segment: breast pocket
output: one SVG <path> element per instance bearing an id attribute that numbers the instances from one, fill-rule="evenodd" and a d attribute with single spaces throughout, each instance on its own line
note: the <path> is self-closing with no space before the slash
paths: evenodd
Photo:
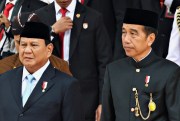
<path id="1" fill-rule="evenodd" d="M 161 109 L 165 107 L 165 99 L 163 90 L 155 92 L 151 91 L 140 91 L 139 94 L 139 101 L 140 107 L 143 113 L 143 114 L 147 115 L 149 111 L 149 107 L 148 106 L 151 99 L 151 95 L 150 95 L 152 92 L 152 100 L 155 104 L 156 108 L 154 112 L 155 112 L 159 109 Z"/>

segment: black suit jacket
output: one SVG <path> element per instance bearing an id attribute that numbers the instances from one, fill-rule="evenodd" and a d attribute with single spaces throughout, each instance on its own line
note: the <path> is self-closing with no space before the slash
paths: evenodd
<path id="1" fill-rule="evenodd" d="M 15 120 L 24 121 L 84 121 L 83 118 L 83 113 L 81 103 L 82 103 L 80 91 L 80 86 L 78 81 L 72 77 L 71 77 L 66 74 L 61 72 L 56 69 L 51 65 L 49 65 L 38 82 L 36 86 L 31 94 L 24 107 L 22 107 L 21 87 L 22 85 L 22 77 L 23 67 L 20 67 L 12 70 L 5 73 L 0 76 L 0 99 L 1 97 L 0 104 L 0 121 L 17 121 Z M 45 92 L 42 92 L 42 85 L 43 81 L 49 82 L 48 83 Z"/>
<path id="2" fill-rule="evenodd" d="M 71 31 L 70 42 L 69 62 L 70 72 L 71 70 L 73 76 L 77 78 L 80 82 L 81 86 L 81 91 L 83 95 L 85 111 L 86 115 L 86 119 L 89 119 L 94 120 L 95 112 L 95 110 L 100 102 L 101 102 L 101 92 L 102 88 L 105 69 L 106 64 L 110 62 L 112 55 L 111 44 L 105 28 L 103 22 L 101 14 L 93 10 L 82 5 L 78 2 L 77 1 L 73 23 L 73 27 Z M 56 21 L 55 16 L 55 12 L 54 3 L 51 4 L 43 8 L 36 11 L 36 13 L 42 21 L 48 25 L 53 25 Z M 54 38 L 53 43 L 55 47 L 53 52 L 55 55 L 60 56 L 60 51 L 59 53 L 60 48 L 59 37 L 58 35 Z M 83 27 L 83 23 L 87 23 L 89 28 L 85 29 Z M 77 18 L 76 15 L 77 13 L 80 14 L 80 18 Z"/>
<path id="3" fill-rule="evenodd" d="M 148 121 L 179 121 L 180 109 L 179 92 L 180 94 L 180 71 L 179 67 L 175 64 L 167 60 L 161 58 L 157 56 L 152 52 L 146 58 L 139 62 L 135 62 L 133 58 L 125 58 L 112 63 L 108 65 L 105 76 L 105 80 L 103 89 L 102 112 L 102 117 L 101 121 L 143 121 L 143 119 L 135 116 L 135 112 L 131 112 L 131 108 L 135 108 L 135 92 L 131 89 L 136 88 L 138 91 L 139 103 L 143 116 L 147 117 L 148 111 L 148 104 L 150 100 L 150 94 L 152 92 L 153 100 L 156 104 L 156 111 L 152 112 Z M 146 76 L 150 76 L 150 80 L 147 87 L 145 87 L 145 80 Z M 136 72 L 136 68 L 140 70 L 139 72 Z"/>
<path id="4" fill-rule="evenodd" d="M 121 40 L 121 28 L 123 20 L 123 18 L 126 7 L 130 7 L 131 5 L 131 1 L 129 0 L 85 0 L 85 5 L 94 9 L 102 13 L 104 22 L 109 36 L 111 40 L 113 50 L 114 58 L 118 58 L 116 57 L 120 54 L 120 51 L 115 49 L 117 48 L 119 49 L 120 44 L 115 42 Z M 115 52 L 119 51 L 118 52 L 118 53 Z M 117 53 L 118 55 L 116 55 Z"/>

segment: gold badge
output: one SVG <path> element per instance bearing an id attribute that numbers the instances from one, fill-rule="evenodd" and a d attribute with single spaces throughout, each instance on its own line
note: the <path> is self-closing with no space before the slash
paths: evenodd
<path id="1" fill-rule="evenodd" d="M 76 14 L 76 17 L 79 18 L 80 18 L 80 14 Z"/>
<path id="2" fill-rule="evenodd" d="M 148 106 L 150 111 L 155 111 L 156 107 L 156 104 L 152 101 L 150 101 Z"/>
<path id="3" fill-rule="evenodd" d="M 83 23 L 83 28 L 86 29 L 88 28 L 88 23 Z"/>

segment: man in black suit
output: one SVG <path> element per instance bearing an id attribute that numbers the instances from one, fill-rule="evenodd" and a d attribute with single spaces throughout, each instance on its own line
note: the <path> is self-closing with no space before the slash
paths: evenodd
<path id="1" fill-rule="evenodd" d="M 95 112 L 97 108 L 99 113 L 100 112 L 101 106 L 101 96 L 105 66 L 110 62 L 112 55 L 112 50 L 110 41 L 105 28 L 101 14 L 89 8 L 84 6 L 75 0 L 57 0 L 51 4 L 43 8 L 36 11 L 35 12 L 41 20 L 48 25 L 52 26 L 52 29 L 61 19 L 65 18 L 68 24 L 69 23 L 68 27 L 73 28 L 66 31 L 64 35 L 64 44 L 62 44 L 62 38 L 60 41 L 58 33 L 54 37 L 53 43 L 55 47 L 54 50 L 54 54 L 62 58 L 62 54 L 64 55 L 64 59 L 69 62 L 69 66 L 73 76 L 77 78 L 80 82 L 81 86 L 81 90 L 83 97 L 83 104 L 85 111 L 85 115 L 86 121 L 95 121 Z M 67 15 L 71 18 L 65 17 L 61 17 L 62 14 L 58 10 L 67 9 L 66 17 Z M 56 30 L 53 31 L 56 33 Z M 100 115 L 100 113 L 96 114 Z M 72 25 L 73 22 L 73 27 Z"/>
<path id="2" fill-rule="evenodd" d="M 151 47 L 151 46 L 155 39 L 157 33 L 158 21 L 158 14 L 151 11 L 136 9 L 127 9 L 124 19 L 123 23 L 122 32 L 122 41 L 125 52 L 128 57 L 114 62 L 108 65 L 106 71 L 105 76 L 105 80 L 103 89 L 102 110 L 102 114 L 101 121 L 142 121 L 146 120 L 151 121 L 179 121 L 180 119 L 179 114 L 180 116 L 180 99 L 179 95 L 180 89 L 180 68 L 176 64 L 172 62 L 156 56 Z"/>
<path id="3" fill-rule="evenodd" d="M 113 52 L 113 59 L 116 60 L 118 58 L 122 58 L 124 57 L 123 52 L 121 47 L 121 43 L 119 43 L 121 39 L 121 29 L 119 29 L 122 25 L 124 13 L 126 8 L 133 6 L 130 4 L 132 4 L 131 0 L 78 0 L 80 1 L 84 1 L 84 5 L 85 5 L 98 11 L 103 14 L 103 20 L 105 24 L 106 30 L 107 28 L 108 35 L 109 35 L 112 46 Z"/>
<path id="4" fill-rule="evenodd" d="M 13 37 L 11 31 L 11 27 L 10 27 L 12 19 L 19 13 L 24 12 L 31 12 L 42 7 L 47 5 L 47 3 L 43 2 L 40 0 L 1 0 L 0 3 L 0 13 L 2 14 L 0 18 L 0 21 L 1 29 L 5 27 L 7 33 L 6 35 L 4 31 L 2 37 L 0 39 L 0 55 L 2 55 L 2 57 L 5 57 L 16 52 L 15 45 L 14 47 L 14 42 L 11 38 Z M 7 5 L 7 4 L 11 3 L 13 5 L 11 9 L 9 10 L 9 14 L 8 18 L 4 15 L 3 14 Z"/>
<path id="5" fill-rule="evenodd" d="M 82 100 L 80 92 L 80 86 L 78 81 L 74 78 L 64 73 L 59 71 L 53 67 L 50 63 L 49 58 L 53 50 L 53 46 L 50 42 L 50 28 L 46 25 L 42 23 L 32 22 L 27 22 L 21 34 L 19 49 L 19 56 L 20 60 L 24 66 L 22 66 L 7 72 L 1 75 L 0 80 L 0 116 L 0 121 L 13 121 L 17 120 L 26 121 L 84 121 L 82 105 Z"/>

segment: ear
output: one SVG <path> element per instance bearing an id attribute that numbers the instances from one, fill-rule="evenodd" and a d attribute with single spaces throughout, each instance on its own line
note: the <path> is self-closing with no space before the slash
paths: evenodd
<path id="1" fill-rule="evenodd" d="M 148 46 L 151 47 L 151 46 L 155 40 L 156 36 L 154 33 L 150 33 L 152 34 L 149 34 L 147 38 Z"/>
<path id="2" fill-rule="evenodd" d="M 47 54 L 48 58 L 52 55 L 53 49 L 54 47 L 52 43 L 51 43 L 47 45 Z"/>

